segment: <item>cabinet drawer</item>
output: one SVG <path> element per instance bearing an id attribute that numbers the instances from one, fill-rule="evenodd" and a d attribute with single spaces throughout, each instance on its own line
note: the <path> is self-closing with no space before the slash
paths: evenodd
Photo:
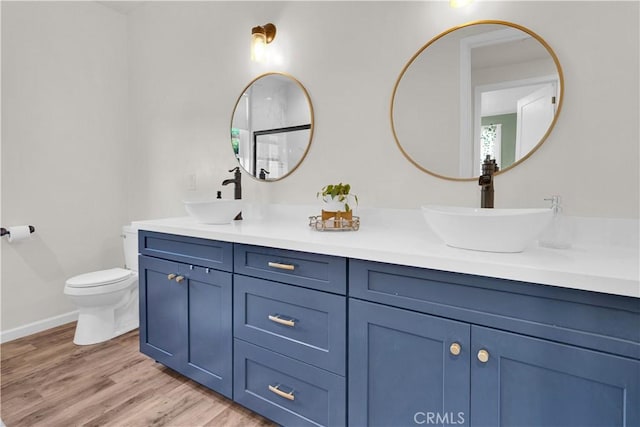
<path id="1" fill-rule="evenodd" d="M 345 375 L 346 345 L 346 297 L 277 283 L 266 280 L 236 275 L 234 286 L 234 335 L 247 341 L 331 371 L 341 375 Z"/>
<path id="2" fill-rule="evenodd" d="M 236 244 L 234 251 L 235 272 L 244 275 L 258 277 L 319 290 L 341 294 L 346 294 L 346 259 L 339 257 L 255 246 Z"/>
<path id="3" fill-rule="evenodd" d="M 640 359 L 640 333 L 636 325 L 640 324 L 640 304 L 636 298 L 590 292 L 494 278 L 352 259 L 349 263 L 349 296 L 477 324 L 567 343 Z"/>
<path id="4" fill-rule="evenodd" d="M 140 254 L 176 261 L 188 264 L 212 268 L 231 272 L 233 267 L 233 243 L 216 241 L 205 239 L 153 232 L 145 231 L 139 231 L 139 248 Z"/>
<path id="5" fill-rule="evenodd" d="M 234 357 L 234 400 L 246 407 L 284 426 L 343 426 L 346 422 L 346 390 L 344 378 L 326 371 L 245 342 L 235 338 Z"/>

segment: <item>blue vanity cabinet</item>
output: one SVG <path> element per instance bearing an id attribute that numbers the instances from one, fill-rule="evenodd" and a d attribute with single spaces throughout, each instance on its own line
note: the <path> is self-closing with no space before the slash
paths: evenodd
<path id="1" fill-rule="evenodd" d="M 550 426 L 640 425 L 640 299 L 492 278 L 303 252 L 141 231 L 139 272 L 140 292 L 140 348 L 143 353 L 283 426 L 404 426 L 427 425 L 495 426 L 505 425 Z"/>
<path id="2" fill-rule="evenodd" d="M 347 266 L 344 258 L 279 249 L 236 244 L 234 258 L 234 401 L 284 426 L 342 426 L 346 424 L 346 333 L 347 325 L 346 288 Z"/>
<path id="3" fill-rule="evenodd" d="M 232 397 L 232 273 L 201 265 L 172 261 L 172 253 L 170 245 L 165 247 L 167 254 L 166 259 L 145 255 L 146 249 L 143 245 L 151 239 L 145 239 L 146 232 L 141 232 L 141 255 L 139 259 L 140 313 L 140 351 L 182 374 L 228 397 Z M 178 258 L 190 253 L 184 250 L 185 245 L 195 244 L 196 248 L 190 247 L 192 254 L 203 249 L 215 253 L 206 248 L 206 240 L 195 243 L 193 239 L 153 233 L 155 241 L 176 242 L 182 251 Z M 231 259 L 232 244 L 211 242 L 211 245 L 221 247 L 227 259 Z M 190 261 L 202 261 L 203 258 L 193 257 Z"/>
<path id="4" fill-rule="evenodd" d="M 350 425 L 391 426 L 426 424 L 449 424 L 479 426 L 521 425 L 550 426 L 640 425 L 640 301 L 636 299 L 497 279 L 357 260 L 349 260 L 349 421 Z M 453 342 L 460 344 L 459 350 L 450 346 Z"/>

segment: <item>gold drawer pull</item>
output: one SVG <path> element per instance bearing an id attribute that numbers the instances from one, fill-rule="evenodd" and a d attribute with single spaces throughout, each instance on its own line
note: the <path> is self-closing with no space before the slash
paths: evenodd
<path id="1" fill-rule="evenodd" d="M 270 315 L 269 314 L 268 319 L 276 323 L 290 327 L 294 327 L 295 326 L 295 322 L 294 320 L 286 319 L 281 318 L 280 315 L 275 314 L 277 315 Z"/>
<path id="2" fill-rule="evenodd" d="M 478 352 L 477 356 L 478 360 L 482 363 L 487 363 L 489 359 L 489 352 L 487 351 L 488 350 L 482 349 Z"/>
<path id="3" fill-rule="evenodd" d="M 169 280 L 173 280 L 177 275 L 172 273 L 170 274 L 168 274 L 167 279 Z"/>
<path id="4" fill-rule="evenodd" d="M 293 271 L 295 268 L 295 266 L 290 264 L 286 264 L 274 262 L 268 262 L 268 266 L 274 268 L 285 270 Z"/>
<path id="5" fill-rule="evenodd" d="M 268 387 L 270 391 L 278 395 L 279 396 L 289 400 L 294 401 L 295 397 L 292 390 L 289 394 L 279 389 L 280 385 L 276 385 L 276 386 L 269 385 Z"/>
<path id="6" fill-rule="evenodd" d="M 183 276 L 177 276 L 176 279 L 175 279 L 177 283 L 179 283 L 183 281 L 184 281 L 185 277 Z"/>

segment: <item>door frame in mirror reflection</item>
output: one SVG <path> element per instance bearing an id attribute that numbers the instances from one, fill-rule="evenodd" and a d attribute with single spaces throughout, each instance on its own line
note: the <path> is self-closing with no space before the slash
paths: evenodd
<path id="1" fill-rule="evenodd" d="M 492 48 L 497 51 L 506 44 L 516 44 L 521 45 L 529 39 L 534 39 L 531 34 L 512 27 L 508 27 L 465 37 L 460 40 L 460 105 L 471 109 L 471 121 L 464 118 L 465 114 L 461 114 L 460 127 L 460 151 L 461 155 L 460 176 L 479 176 L 481 172 L 481 166 L 485 156 L 481 155 L 480 141 L 482 112 L 481 97 L 484 92 L 528 87 L 536 85 L 551 84 L 555 89 L 552 98 L 554 100 L 560 97 L 558 90 L 560 85 L 558 74 L 531 77 L 515 80 L 506 80 L 494 83 L 473 86 L 472 77 L 473 64 L 472 53 L 474 49 L 485 48 Z M 506 169 L 533 149 L 541 139 L 541 135 L 536 134 L 534 143 L 527 145 L 527 150 L 523 152 L 517 148 L 523 146 L 520 142 L 521 116 L 522 112 L 514 99 L 509 112 L 518 115 L 514 159 L 506 158 L 504 162 L 498 162 L 500 169 Z M 553 102 L 548 105 L 552 113 L 547 122 L 542 125 L 544 130 L 548 129 L 556 113 L 555 103 Z M 467 142 L 473 141 L 472 146 Z M 494 158 L 499 159 L 498 153 Z M 501 114 L 508 113 L 504 110 Z"/>
<path id="2" fill-rule="evenodd" d="M 314 128 L 314 112 L 310 97 L 305 87 L 294 76 L 281 72 L 269 72 L 256 77 L 244 88 L 233 109 L 231 120 L 231 143 L 234 154 L 240 166 L 253 178 L 260 181 L 276 181 L 287 177 L 297 169 L 308 153 L 312 141 Z M 287 162 L 281 173 L 275 167 L 273 171 L 265 164 L 259 165 L 258 151 L 261 144 L 260 137 L 283 135 L 294 135 L 293 132 L 308 131 L 308 141 L 306 135 L 299 141 L 288 141 L 292 138 L 276 139 L 268 145 L 276 145 L 269 149 L 269 155 L 276 164 Z M 294 163 L 288 164 L 291 158 Z M 295 156 L 288 156 L 294 152 Z"/>
<path id="3" fill-rule="evenodd" d="M 476 86 L 474 91 L 473 124 L 473 145 L 472 149 L 473 169 L 472 176 L 480 176 L 482 162 L 485 156 L 478 154 L 481 150 L 480 145 L 482 122 L 487 116 L 496 116 L 500 114 L 484 114 L 482 106 L 482 96 L 487 93 L 493 93 L 503 91 L 519 90 L 524 97 L 516 98 L 510 97 L 509 102 L 511 110 L 501 112 L 500 115 L 511 114 L 517 117 L 511 147 L 504 150 L 513 154 L 513 158 L 507 156 L 502 162 L 495 156 L 501 169 L 510 167 L 515 162 L 534 149 L 541 139 L 540 130 L 534 130 L 532 138 L 533 142 L 523 144 L 523 131 L 528 130 L 531 126 L 523 126 L 524 116 L 529 117 L 529 112 L 533 109 L 521 104 L 521 101 L 542 89 L 552 92 L 547 97 L 552 100 L 548 103 L 546 122 L 541 129 L 547 130 L 557 113 L 557 105 L 555 101 L 559 96 L 558 92 L 559 82 L 556 75 L 551 75 L 534 78 L 486 85 Z M 465 172 L 469 175 L 470 168 L 461 162 L 461 175 Z M 463 143 L 461 139 L 461 153 Z"/>
<path id="4" fill-rule="evenodd" d="M 505 21 L 495 20 L 483 20 L 466 23 L 449 29 L 434 37 L 413 55 L 402 69 L 393 89 L 390 108 L 390 118 L 392 131 L 396 144 L 404 156 L 415 166 L 424 172 L 440 178 L 458 181 L 475 181 L 478 175 L 480 162 L 476 158 L 480 148 L 480 133 L 481 125 L 480 114 L 475 112 L 479 105 L 477 87 L 497 87 L 501 84 L 515 86 L 520 80 L 524 83 L 548 81 L 549 75 L 535 74 L 511 77 L 499 83 L 487 79 L 483 82 L 472 80 L 472 48 L 497 46 L 496 49 L 508 47 L 507 43 L 532 40 L 537 41 L 537 53 L 545 52 L 546 69 L 555 66 L 556 95 L 552 100 L 555 113 L 547 129 L 541 129 L 539 133 L 543 134 L 530 151 L 515 159 L 512 164 L 502 168 L 497 174 L 502 174 L 529 158 L 546 140 L 558 120 L 564 97 L 564 76 L 559 60 L 551 48 L 539 35 L 520 25 Z M 449 53 L 457 59 L 459 70 L 458 94 L 447 97 L 454 103 L 459 102 L 458 106 L 459 120 L 458 129 L 449 128 L 453 136 L 458 131 L 458 137 L 454 136 L 445 142 L 456 146 L 457 158 L 449 160 L 449 164 L 458 163 L 456 167 L 445 173 L 437 169 L 439 158 L 434 158 L 434 163 L 428 163 L 417 157 L 412 157 L 409 147 L 416 141 L 428 141 L 429 135 L 420 133 L 416 134 L 408 133 L 402 134 L 402 129 L 397 129 L 399 111 L 413 108 L 414 103 L 397 106 L 398 94 L 402 79 L 410 68 L 429 47 L 442 38 L 456 31 L 469 28 L 466 36 L 447 40 L 446 47 L 457 46 L 458 52 Z M 420 107 L 424 108 L 424 117 L 430 118 L 431 106 L 421 102 L 414 110 L 421 114 Z M 415 73 L 404 86 L 407 94 L 413 86 L 408 86 L 415 78 Z M 491 31 L 481 32 L 481 25 L 494 26 Z M 433 58 L 433 54 L 429 57 L 424 57 L 420 60 L 422 64 Z M 401 136 L 405 138 L 405 147 L 401 141 Z M 427 95 L 421 99 L 431 100 Z M 433 108 L 440 108 L 442 104 L 433 106 Z M 445 151 L 437 148 L 436 152 Z"/>

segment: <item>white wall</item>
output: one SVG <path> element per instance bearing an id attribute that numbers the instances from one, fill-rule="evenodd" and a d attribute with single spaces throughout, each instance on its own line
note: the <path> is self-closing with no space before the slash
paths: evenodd
<path id="1" fill-rule="evenodd" d="M 133 11 L 127 18 L 91 2 L 2 3 L 2 226 L 32 222 L 38 230 L 33 240 L 16 246 L 2 242 L 2 331 L 74 309 L 61 292 L 65 278 L 81 272 L 123 264 L 119 236 L 121 224 L 131 220 L 185 215 L 181 201 L 188 194 L 189 175 L 196 174 L 199 191 L 223 190 L 226 197 L 232 196 L 232 188 L 219 186 L 236 164 L 228 138 L 233 105 L 248 82 L 265 71 L 288 71 L 307 87 L 315 109 L 314 143 L 300 168 L 284 180 L 264 184 L 244 175 L 244 197 L 249 200 L 306 204 L 314 203 L 317 190 L 330 182 L 350 182 L 363 206 L 414 208 L 429 202 L 477 206 L 480 190 L 474 182 L 452 182 L 431 177 L 411 165 L 397 149 L 390 129 L 389 102 L 395 81 L 408 59 L 431 38 L 450 27 L 478 19 L 501 19 L 524 25 L 542 36 L 557 53 L 565 73 L 565 102 L 557 126 L 543 147 L 520 167 L 496 177 L 496 206 L 542 206 L 550 194 L 562 194 L 569 215 L 639 218 L 639 4 L 635 2 L 477 2 L 467 9 L 450 9 L 447 2 L 149 2 Z M 269 22 L 275 22 L 279 32 L 272 46 L 281 61 L 263 67 L 249 62 L 250 28 Z"/>
<path id="2" fill-rule="evenodd" d="M 127 115 L 126 17 L 93 2 L 8 2 L 2 1 L 2 226 L 33 224 L 37 230 L 30 240 L 10 244 L 2 238 L 1 319 L 3 333 L 28 324 L 74 311 L 74 307 L 63 293 L 64 282 L 69 277 L 83 272 L 123 265 L 121 226 L 126 220 L 126 137 Z"/>
<path id="3" fill-rule="evenodd" d="M 242 186 L 247 200 L 294 203 L 315 203 L 315 192 L 325 184 L 339 181 L 350 182 L 362 205 L 414 208 L 429 202 L 476 206 L 481 192 L 475 182 L 452 182 L 431 177 L 411 165 L 397 148 L 390 130 L 389 101 L 396 79 L 408 59 L 431 38 L 452 26 L 479 19 L 500 19 L 522 24 L 542 36 L 556 52 L 564 69 L 566 86 L 564 106 L 556 127 L 546 143 L 524 164 L 496 178 L 496 206 L 501 207 L 544 206 L 543 198 L 561 193 L 568 215 L 637 218 L 639 201 L 638 2 L 477 2 L 466 9 L 451 9 L 445 1 L 433 2 L 268 2 L 150 3 L 131 14 L 130 61 L 132 72 L 132 129 L 137 149 L 136 169 L 141 174 L 129 202 L 131 218 L 146 218 L 185 215 L 180 202 L 186 193 L 187 175 L 196 173 L 200 190 L 214 191 L 221 188 L 228 198 L 233 189 L 219 186 L 235 163 L 228 136 L 230 118 L 236 99 L 247 83 L 262 72 L 277 70 L 291 73 L 307 87 L 314 105 L 316 130 L 311 150 L 301 166 L 289 178 L 273 183 L 258 183 L 246 175 Z M 259 67 L 249 61 L 250 27 L 274 21 L 279 31 L 271 47 L 282 57 L 281 63 Z"/>

